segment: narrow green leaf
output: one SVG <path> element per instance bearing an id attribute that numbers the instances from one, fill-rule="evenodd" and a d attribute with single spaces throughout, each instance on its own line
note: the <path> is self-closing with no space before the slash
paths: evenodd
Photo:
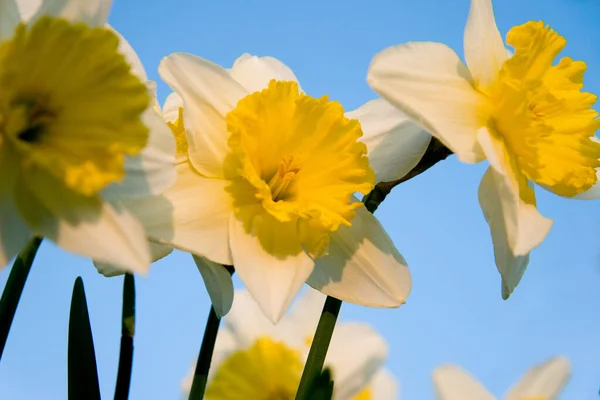
<path id="1" fill-rule="evenodd" d="M 100 393 L 95 353 L 91 328 L 84 287 L 81 277 L 77 277 L 74 285 L 71 303 L 69 322 L 68 347 L 68 400 L 100 400 Z"/>
<path id="2" fill-rule="evenodd" d="M 42 241 L 42 237 L 34 237 L 21 253 L 17 255 L 0 299 L 0 359 L 2 356 L 3 352 L 14 317 L 28 276 L 35 257 Z"/>
<path id="3" fill-rule="evenodd" d="M 135 281 L 133 275 L 127 273 L 124 278 L 122 316 L 122 330 L 119 363 L 117 380 L 114 399 L 117 400 L 127 400 L 129 395 L 131 378 L 133 354 L 134 349 L 133 342 L 135 331 Z"/>

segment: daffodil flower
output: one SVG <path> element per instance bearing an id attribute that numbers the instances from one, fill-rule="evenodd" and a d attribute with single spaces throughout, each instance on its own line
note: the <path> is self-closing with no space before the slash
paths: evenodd
<path id="1" fill-rule="evenodd" d="M 35 234 L 46 237 L 64 249 L 129 271 L 144 272 L 151 261 L 144 226 L 119 203 L 123 198 L 155 195 L 171 184 L 174 178 L 174 141 L 167 126 L 153 108 L 151 91 L 135 73 L 118 47 L 123 44 L 113 30 L 104 27 L 111 1 L 69 0 L 22 1 L 7 0 L 0 2 L 0 168 L 3 172 L 0 181 L 0 268 L 4 266 Z"/>
<path id="2" fill-rule="evenodd" d="M 266 318 L 252 297 L 246 291 L 236 291 L 234 304 L 217 337 L 205 398 L 209 400 L 216 399 L 294 399 L 315 328 L 326 296 L 310 288 L 308 293 L 299 299 L 289 314 L 285 315 L 276 326 Z M 394 378 L 383 365 L 387 356 L 387 343 L 369 325 L 357 323 L 340 323 L 336 327 L 325 363 L 331 370 L 335 382 L 333 400 L 388 400 L 396 398 L 397 384 Z M 191 387 L 194 370 L 182 383 L 183 392 L 187 394 Z"/>
<path id="3" fill-rule="evenodd" d="M 556 400 L 570 378 L 571 373 L 569 361 L 562 357 L 556 357 L 533 367 L 502 397 L 506 400 Z M 453 365 L 444 365 L 436 369 L 433 374 L 433 380 L 438 400 L 495 400 L 496 398 L 491 394 L 478 382 L 472 376 L 462 369 Z"/>
<path id="4" fill-rule="evenodd" d="M 514 48 L 514 55 L 510 58 L 496 25 L 491 0 L 472 0 L 464 38 L 465 66 L 453 50 L 440 43 L 414 42 L 390 47 L 374 57 L 368 73 L 368 81 L 375 91 L 418 122 L 455 153 L 460 160 L 467 163 L 475 163 L 487 159 L 490 165 L 479 186 L 479 202 L 490 228 L 494 246 L 496 265 L 502 277 L 502 296 L 507 299 L 519 282 L 529 261 L 529 252 L 544 240 L 553 223 L 538 212 L 532 182 L 558 195 L 571 198 L 595 198 L 600 196 L 599 173 L 600 144 L 594 134 L 600 125 L 597 112 L 591 108 L 597 96 L 581 91 L 586 63 L 565 57 L 555 65 L 551 64 L 566 45 L 566 40 L 542 22 L 528 22 L 510 29 L 505 42 Z"/>
<path id="5" fill-rule="evenodd" d="M 324 97 L 317 99 L 303 93 L 293 72 L 275 58 L 242 55 L 229 70 L 196 56 L 175 52 L 160 63 L 159 73 L 181 98 L 182 103 L 172 128 L 186 131 L 178 142 L 177 182 L 161 196 L 134 203 L 129 206 L 144 223 L 153 241 L 186 251 L 219 264 L 231 265 L 269 318 L 275 321 L 280 318 L 304 282 L 342 300 L 374 307 L 397 307 L 404 302 L 410 291 L 410 276 L 406 263 L 380 224 L 353 195 L 371 191 L 377 176 L 384 178 L 412 169 L 427 146 L 427 140 L 414 140 L 414 122 L 382 100 L 375 100 L 355 112 L 357 117 L 365 119 L 370 130 L 363 132 L 358 121 L 345 116 L 341 105 Z M 171 217 L 162 220 L 155 215 L 160 208 L 169 208 Z M 374 174 L 367 157 L 368 145 L 381 159 L 373 158 Z M 406 130 L 407 135 L 397 134 L 392 144 L 385 135 L 392 130 L 397 133 Z M 388 146 L 400 150 L 394 154 L 380 148 Z"/>

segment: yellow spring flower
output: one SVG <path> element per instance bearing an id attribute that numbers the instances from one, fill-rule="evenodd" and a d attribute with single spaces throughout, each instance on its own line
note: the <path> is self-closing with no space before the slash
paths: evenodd
<path id="1" fill-rule="evenodd" d="M 369 84 L 386 99 L 412 117 L 453 151 L 462 162 L 474 163 L 487 159 L 490 165 L 479 186 L 479 202 L 491 230 L 497 267 L 502 277 L 502 296 L 507 299 L 519 282 L 528 263 L 530 251 L 541 243 L 551 228 L 552 222 L 538 213 L 532 182 L 558 195 L 571 198 L 595 198 L 600 196 L 599 175 L 600 141 L 594 135 L 600 124 L 596 111 L 591 108 L 597 96 L 581 91 L 586 63 L 565 57 L 553 66 L 554 60 L 566 45 L 566 40 L 543 22 L 529 22 L 511 29 L 506 37 L 506 43 L 514 48 L 514 56 L 509 55 L 497 28 L 490 0 L 472 0 L 464 40 L 465 66 L 453 50 L 440 43 L 409 43 L 388 48 L 374 57 L 368 75 Z"/>
<path id="2" fill-rule="evenodd" d="M 3 172 L 0 181 L 0 268 L 19 251 L 34 234 L 44 236 L 67 250 L 132 271 L 143 272 L 151 261 L 143 225 L 119 203 L 123 198 L 156 195 L 174 180 L 174 142 L 167 126 L 153 108 L 151 87 L 131 67 L 122 48 L 131 48 L 114 30 L 104 27 L 110 4 L 106 1 L 47 0 L 40 3 L 8 0 L 0 3 L 0 168 Z"/>
<path id="3" fill-rule="evenodd" d="M 508 391 L 502 398 L 506 400 L 556 400 L 570 378 L 571 370 L 568 360 L 562 357 L 555 357 L 528 370 L 522 378 L 514 385 Z M 454 365 L 444 365 L 436 369 L 433 373 L 433 380 L 438 400 L 494 400 L 497 398 L 491 394 L 467 372 Z"/>
<path id="4" fill-rule="evenodd" d="M 234 305 L 229 314 L 225 319 L 217 338 L 205 398 L 209 400 L 244 400 L 248 399 L 265 400 L 271 399 L 294 400 L 313 334 L 326 296 L 310 288 L 307 293 L 298 300 L 289 314 L 285 315 L 276 326 L 266 318 L 252 297 L 246 291 L 236 291 Z M 331 369 L 334 382 L 334 400 L 391 400 L 397 398 L 397 384 L 394 378 L 383 365 L 387 356 L 387 345 L 384 339 L 367 325 L 356 323 L 341 323 L 336 326 L 325 363 Z M 183 381 L 182 385 L 186 398 L 191 387 L 194 367 L 189 376 Z"/>
<path id="5" fill-rule="evenodd" d="M 404 302 L 410 290 L 410 277 L 405 261 L 379 223 L 353 195 L 370 192 L 376 180 L 409 171 L 418 161 L 429 142 L 413 132 L 422 130 L 383 100 L 374 100 L 355 112 L 355 118 L 366 120 L 364 135 L 360 122 L 345 115 L 341 105 L 324 97 L 317 99 L 302 92 L 292 71 L 275 58 L 242 55 L 229 70 L 196 56 L 176 52 L 160 62 L 159 74 L 178 94 L 170 97 L 169 104 L 181 101 L 179 109 L 170 105 L 170 125 L 178 141 L 177 181 L 164 195 L 131 204 L 131 208 L 144 223 L 153 241 L 183 250 L 225 265 L 234 265 L 236 272 L 267 315 L 274 321 L 279 319 L 304 282 L 323 292 L 346 301 L 376 307 L 396 307 Z M 407 136 L 395 135 L 399 140 L 388 140 L 392 131 L 407 131 Z M 373 159 L 374 174 L 366 152 L 380 156 Z M 157 209 L 168 209 L 160 214 L 171 218 L 157 219 Z"/>

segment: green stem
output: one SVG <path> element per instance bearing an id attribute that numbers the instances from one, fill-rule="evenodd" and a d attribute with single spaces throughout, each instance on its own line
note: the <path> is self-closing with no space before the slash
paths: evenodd
<path id="1" fill-rule="evenodd" d="M 37 252 L 42 242 L 42 238 L 34 237 L 16 258 L 13 265 L 0 300 L 0 359 L 1 359 L 18 304 L 26 281 Z"/>
<path id="2" fill-rule="evenodd" d="M 217 315 L 213 307 L 211 306 L 205 329 L 203 338 L 195 370 L 189 396 L 189 400 L 203 400 L 206 389 L 211 362 L 218 333 L 220 323 L 220 319 Z M 224 265 L 224 266 L 232 276 L 235 271 L 233 266 Z"/>
<path id="3" fill-rule="evenodd" d="M 131 378 L 133 355 L 134 347 L 133 342 L 135 331 L 135 281 L 133 275 L 127 273 L 124 278 L 122 314 L 122 329 L 120 353 L 117 379 L 114 400 L 127 400 L 129 395 Z"/>
<path id="4" fill-rule="evenodd" d="M 218 331 L 220 323 L 220 319 L 217 315 L 213 307 L 211 306 L 201 346 L 199 355 L 194 374 L 192 385 L 189 396 L 189 400 L 202 400 L 206 389 L 209 371 Z"/>
<path id="5" fill-rule="evenodd" d="M 342 303 L 342 301 L 333 297 L 327 296 L 307 359 L 296 396 L 296 400 L 309 400 L 307 396 L 314 380 L 320 376 L 323 368 L 326 356 Z"/>

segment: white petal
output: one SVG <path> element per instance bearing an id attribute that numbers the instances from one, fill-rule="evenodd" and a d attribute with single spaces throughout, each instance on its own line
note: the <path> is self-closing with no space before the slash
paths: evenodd
<path id="1" fill-rule="evenodd" d="M 537 210 L 534 200 L 534 192 L 523 177 L 510 165 L 504 161 L 510 158 L 501 142 L 494 138 L 484 128 L 479 135 L 482 146 L 486 152 L 491 165 L 483 177 L 479 187 L 478 197 L 485 218 L 489 225 L 494 245 L 495 260 L 498 270 L 502 276 L 502 295 L 504 299 L 508 298 L 521 279 L 529 260 L 529 252 L 543 242 L 552 225 L 552 221 L 542 216 Z"/>
<path id="2" fill-rule="evenodd" d="M 151 261 L 149 247 L 143 227 L 131 213 L 119 206 L 103 202 L 97 198 L 80 195 L 66 188 L 63 183 L 45 170 L 32 168 L 20 178 L 15 197 L 15 203 L 21 215 L 35 233 L 53 241 L 60 247 L 77 254 L 85 256 L 97 261 L 112 264 L 128 272 L 145 273 Z"/>
<path id="3" fill-rule="evenodd" d="M 249 292 L 245 290 L 235 290 L 233 305 L 224 322 L 224 327 L 231 333 L 238 348 L 247 348 L 251 346 L 261 337 L 274 337 L 276 328 L 274 324 L 267 318 Z"/>
<path id="4" fill-rule="evenodd" d="M 555 400 L 566 385 L 570 378 L 571 372 L 569 361 L 565 358 L 561 357 L 557 357 L 531 368 L 515 386 L 511 388 L 505 398 L 507 400 L 518 400 L 526 398 L 542 398 L 546 400 Z"/>
<path id="5" fill-rule="evenodd" d="M 157 243 L 161 243 L 190 253 L 202 256 L 220 264 L 233 265 L 228 240 L 229 230 L 229 219 L 233 208 L 231 196 L 225 191 L 230 182 L 225 180 L 205 178 L 194 172 L 188 163 L 177 164 L 177 176 L 175 184 L 169 188 L 161 195 L 147 198 L 127 200 L 125 204 L 142 222 L 151 240 Z"/>
<path id="6" fill-rule="evenodd" d="M 294 224 L 273 223 L 266 214 L 254 217 L 251 228 L 255 231 L 259 230 L 263 233 L 262 237 L 269 242 L 264 244 L 255 236 L 246 232 L 242 223 L 236 218 L 231 218 L 230 231 L 230 245 L 236 271 L 252 296 L 257 302 L 265 314 L 272 322 L 276 323 L 287 309 L 314 267 L 314 262 L 300 247 L 300 240 L 297 236 L 297 230 Z M 284 248 L 297 251 L 275 256 L 263 247 L 264 245 L 277 249 Z M 296 247 L 293 243 L 297 243 L 297 249 L 290 249 Z"/>
<path id="7" fill-rule="evenodd" d="M 416 166 L 423 156 L 431 140 L 431 135 L 398 109 L 383 99 L 376 99 L 368 102 L 356 110 L 347 113 L 346 117 L 357 120 L 361 123 L 363 134 L 361 141 L 367 145 L 370 166 L 375 172 L 377 182 L 384 182 L 396 180 L 402 178 Z"/>
<path id="8" fill-rule="evenodd" d="M 298 298 L 290 312 L 285 318 L 285 320 L 289 320 L 297 334 L 306 344 L 307 342 L 306 338 L 312 338 L 315 332 L 326 299 L 325 295 L 314 289 L 307 287 L 302 296 Z M 284 322 L 283 320 L 280 324 Z"/>
<path id="9" fill-rule="evenodd" d="M 176 92 L 172 92 L 172 93 L 168 95 L 164 103 L 162 111 L 164 120 L 170 122 L 174 122 L 178 119 L 179 115 L 179 109 L 183 107 L 183 101 L 181 97 Z"/>
<path id="10" fill-rule="evenodd" d="M 30 19 L 37 11 L 40 7 L 42 3 L 42 0 L 16 0 L 18 7 L 20 12 L 21 20 L 26 21 Z M 3 0 L 6 1 L 13 1 L 11 0 Z"/>
<path id="11" fill-rule="evenodd" d="M 299 82 L 291 69 L 283 63 L 274 57 L 257 57 L 246 53 L 239 57 L 234 63 L 230 71 L 232 78 L 242 85 L 249 93 L 255 92 L 267 88 L 269 82 L 273 79 L 281 81 L 292 81 Z"/>
<path id="12" fill-rule="evenodd" d="M 168 84 L 182 97 L 184 105 L 184 120 L 188 141 L 190 161 L 199 172 L 208 177 L 223 177 L 224 173 L 223 166 L 224 160 L 229 151 L 227 140 L 229 136 L 225 122 L 225 115 L 234 108 L 239 100 L 247 94 L 244 88 L 239 84 L 221 67 L 200 57 L 184 53 L 173 53 L 162 60 L 159 67 L 159 73 L 163 80 Z"/>
<path id="13" fill-rule="evenodd" d="M 0 195 L 0 269 L 4 268 L 11 259 L 13 257 L 25 247 L 28 242 L 33 236 L 33 232 L 29 229 L 27 225 L 20 216 L 11 197 L 4 193 Z"/>
<path id="14" fill-rule="evenodd" d="M 307 282 L 312 287 L 326 294 L 348 302 L 373 307 L 397 307 L 404 303 L 411 290 L 411 278 L 406 262 L 377 219 L 364 208 L 360 207 L 356 211 L 356 217 L 351 220 L 352 226 L 348 227 L 344 226 L 332 234 L 328 255 L 317 260 L 314 270 Z"/>
<path id="15" fill-rule="evenodd" d="M 442 44 L 425 42 L 423 43 L 409 43 L 388 48 L 376 55 L 371 62 L 367 79 L 372 88 L 387 100 L 407 114 L 453 151 L 462 162 L 472 163 L 480 161 L 485 158 L 475 138 L 482 121 L 478 111 L 485 98 L 474 89 L 472 78 L 467 68 L 460 60 L 454 51 Z"/>
<path id="16" fill-rule="evenodd" d="M 464 39 L 464 50 L 466 62 L 473 77 L 477 84 L 487 88 L 492 85 L 502 65 L 507 58 L 507 50 L 496 25 L 492 4 L 491 0 L 471 0 L 471 7 L 465 30 Z"/>
<path id="17" fill-rule="evenodd" d="M 126 272 L 123 269 L 113 265 L 97 261 L 93 261 L 93 263 L 96 268 L 98 272 L 106 277 L 113 277 L 122 275 Z M 150 250 L 152 263 L 165 257 L 170 254 L 173 250 L 172 248 L 152 243 L 150 243 Z"/>
<path id="18" fill-rule="evenodd" d="M 388 349 L 385 340 L 368 325 L 356 323 L 344 323 L 337 326 L 333 334 L 331 344 L 326 356 L 325 365 L 331 368 L 334 382 L 334 400 L 350 399 L 355 396 L 371 382 L 375 374 L 382 366 L 387 356 Z"/>
<path id="19" fill-rule="evenodd" d="M 435 369 L 433 373 L 433 382 L 438 400 L 495 400 L 494 396 L 489 393 L 484 387 L 465 371 L 456 366 L 450 365 L 445 365 Z"/>
<path id="20" fill-rule="evenodd" d="M 160 194 L 174 183 L 176 177 L 175 160 L 175 139 L 170 129 L 154 108 L 150 107 L 144 113 L 142 117 L 143 121 L 150 130 L 147 146 L 136 156 L 126 158 L 125 165 L 125 177 L 123 182 L 112 184 L 103 191 L 103 195 L 106 199 L 139 198 Z"/>
<path id="21" fill-rule="evenodd" d="M 372 400 L 389 400 L 398 399 L 399 391 L 398 384 L 396 380 L 392 374 L 387 369 L 381 368 L 376 374 L 373 379 L 370 385 L 370 389 L 372 394 Z"/>
<path id="22" fill-rule="evenodd" d="M 0 0 L 0 43 L 12 37 L 14 33 L 15 27 L 21 22 L 21 18 L 20 14 L 19 9 L 15 0 Z"/>
<path id="23" fill-rule="evenodd" d="M 112 2 L 112 0 L 43 0 L 41 6 L 30 20 L 33 22 L 43 16 L 48 15 L 63 18 L 73 22 L 83 22 L 90 26 L 102 26 L 106 23 Z"/>
<path id="24" fill-rule="evenodd" d="M 106 28 L 110 30 L 118 36 L 119 40 L 119 44 L 118 51 L 123 54 L 127 62 L 130 64 L 132 72 L 143 82 L 147 81 L 148 78 L 142 63 L 137 54 L 133 48 L 127 40 L 115 29 L 111 26 L 107 24 Z"/>
<path id="25" fill-rule="evenodd" d="M 233 300 L 233 282 L 230 274 L 223 265 L 215 263 L 205 258 L 197 256 L 192 256 L 204 281 L 216 314 L 220 318 L 227 314 L 231 308 Z"/>

